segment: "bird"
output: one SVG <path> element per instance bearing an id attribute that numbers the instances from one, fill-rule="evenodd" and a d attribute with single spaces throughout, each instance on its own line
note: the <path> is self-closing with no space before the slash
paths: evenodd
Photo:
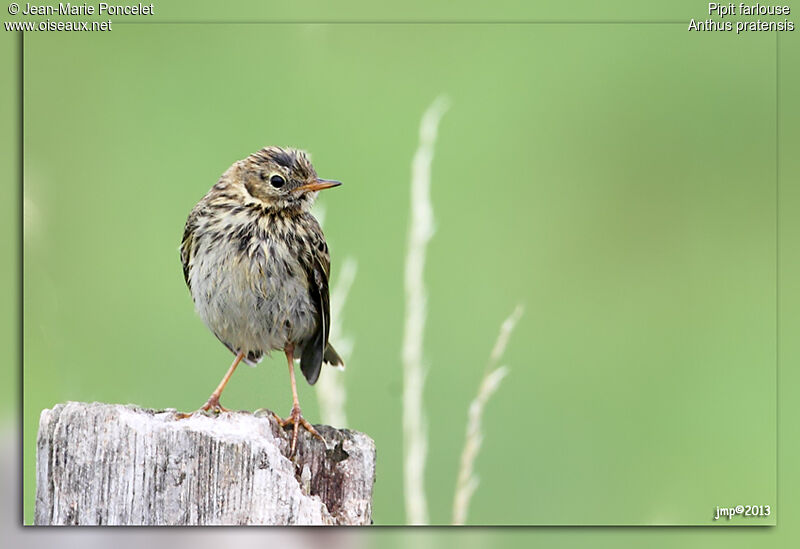
<path id="1" fill-rule="evenodd" d="M 229 411 L 220 404 L 221 394 L 240 361 L 254 366 L 273 351 L 282 351 L 287 358 L 293 401 L 291 413 L 285 420 L 273 413 L 281 428 L 293 427 L 290 454 L 294 455 L 300 426 L 323 441 L 321 435 L 302 415 L 297 393 L 294 366 L 298 357 L 301 371 L 311 386 L 319 377 L 323 363 L 343 367 L 344 362 L 328 340 L 330 328 L 329 282 L 330 274 L 330 254 L 322 229 L 310 210 L 320 190 L 341 186 L 339 181 L 318 178 L 307 152 L 296 148 L 267 146 L 232 164 L 191 211 L 185 224 L 180 253 L 184 277 L 197 313 L 209 329 L 236 356 L 224 377 L 199 411 L 217 413 Z"/>

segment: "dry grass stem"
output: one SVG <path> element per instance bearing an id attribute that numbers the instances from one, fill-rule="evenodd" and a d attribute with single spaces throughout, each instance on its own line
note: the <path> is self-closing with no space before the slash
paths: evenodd
<path id="1" fill-rule="evenodd" d="M 345 337 L 342 332 L 343 310 L 357 271 L 357 262 L 352 258 L 348 257 L 342 265 L 331 293 L 331 316 L 330 341 L 334 342 L 346 364 L 353 350 L 353 341 Z M 347 418 L 345 410 L 346 398 L 346 389 L 344 384 L 342 368 L 331 368 L 326 366 L 326 371 L 321 375 L 317 384 L 317 393 L 320 409 L 322 423 L 342 428 L 347 426 Z"/>
<path id="2" fill-rule="evenodd" d="M 425 422 L 422 399 L 425 373 L 423 363 L 423 339 L 426 315 L 426 295 L 423 276 L 427 245 L 434 232 L 433 210 L 430 197 L 431 169 L 439 123 L 448 107 L 447 99 L 439 96 L 422 116 L 419 135 L 419 144 L 412 162 L 411 193 L 411 214 L 405 270 L 405 286 L 406 308 L 402 354 L 404 377 L 403 396 L 404 474 L 404 486 L 406 519 L 408 524 L 426 524 L 428 520 L 427 503 L 424 491 L 424 470 L 427 451 L 427 426 Z"/>
<path id="3" fill-rule="evenodd" d="M 511 334 L 523 311 L 522 306 L 518 306 L 514 311 L 503 323 L 493 348 L 477 395 L 469 406 L 465 442 L 461 457 L 459 471 L 453 505 L 453 525 L 461 525 L 465 523 L 471 498 L 478 485 L 478 479 L 474 472 L 474 463 L 481 446 L 483 438 L 481 427 L 483 412 L 486 404 L 490 398 L 496 391 L 502 380 L 508 374 L 508 368 L 498 365 L 508 343 Z"/>

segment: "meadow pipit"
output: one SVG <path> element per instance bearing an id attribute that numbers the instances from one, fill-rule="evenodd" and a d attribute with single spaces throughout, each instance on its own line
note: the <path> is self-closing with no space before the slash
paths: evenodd
<path id="1" fill-rule="evenodd" d="M 322 438 L 301 415 L 294 374 L 294 359 L 299 356 L 301 370 L 311 385 L 317 381 L 323 362 L 343 366 L 342 360 L 328 342 L 330 324 L 329 293 L 330 255 L 322 230 L 310 211 L 318 191 L 340 185 L 337 181 L 319 179 L 306 153 L 292 148 L 267 147 L 233 164 L 192 210 L 187 220 L 180 250 L 184 275 L 198 314 L 216 337 L 237 356 L 220 383 L 200 410 L 227 411 L 219 402 L 220 395 L 240 361 L 255 364 L 273 350 L 282 350 L 287 356 L 294 405 L 288 419 L 277 418 L 282 427 L 293 426 L 291 451 L 294 455 L 300 425 L 316 436 Z"/>

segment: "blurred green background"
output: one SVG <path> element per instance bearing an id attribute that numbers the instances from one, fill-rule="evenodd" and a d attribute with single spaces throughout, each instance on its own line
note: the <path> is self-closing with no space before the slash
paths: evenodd
<path id="1" fill-rule="evenodd" d="M 262 25 L 119 25 L 108 34 L 29 33 L 25 39 L 25 156 L 24 491 L 26 520 L 32 518 L 36 427 L 40 411 L 64 400 L 96 400 L 192 410 L 203 402 L 230 362 L 230 355 L 194 315 L 176 252 L 187 213 L 232 162 L 269 143 L 308 148 L 320 175 L 344 180 L 346 186 L 323 195 L 334 277 L 345 256 L 358 259 L 359 271 L 344 313 L 345 332 L 356 341 L 346 372 L 348 426 L 373 436 L 379 452 L 375 524 L 402 524 L 401 365 L 403 263 L 408 219 L 408 184 L 420 115 L 442 91 L 453 103 L 440 128 L 432 189 L 437 228 L 428 256 L 429 315 L 425 346 L 429 367 L 425 398 L 431 437 L 426 484 L 433 524 L 448 523 L 468 404 L 474 395 L 500 323 L 520 301 L 527 308 L 503 360 L 512 371 L 487 408 L 485 444 L 476 464 L 481 481 L 469 514 L 470 524 L 710 524 L 716 505 L 776 503 L 776 394 L 775 35 L 688 35 L 683 25 L 473 25 L 268 24 Z M 289 410 L 290 396 L 284 364 L 277 356 L 255 368 L 238 370 L 223 401 L 231 408 Z M 318 418 L 314 389 L 302 383 L 300 396 L 307 418 Z"/>

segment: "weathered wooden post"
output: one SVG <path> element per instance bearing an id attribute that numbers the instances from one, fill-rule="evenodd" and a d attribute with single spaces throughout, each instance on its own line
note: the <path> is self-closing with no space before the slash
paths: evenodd
<path id="1" fill-rule="evenodd" d="M 289 460 L 289 432 L 284 432 L 269 413 L 255 415 L 243 412 L 223 413 L 216 417 L 198 415 L 176 421 L 174 411 L 153 411 L 131 406 L 69 402 L 41 412 L 37 446 L 36 525 L 277 525 L 326 524 L 359 525 L 371 524 L 372 494 L 375 475 L 375 445 L 370 438 L 359 432 L 316 426 L 328 445 L 301 430 L 295 457 Z"/>

